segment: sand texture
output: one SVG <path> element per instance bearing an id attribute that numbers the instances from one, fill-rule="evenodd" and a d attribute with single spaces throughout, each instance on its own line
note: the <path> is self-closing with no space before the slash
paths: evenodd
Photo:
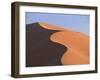
<path id="1" fill-rule="evenodd" d="M 40 66 L 47 66 L 64 65 L 70 65 L 85 64 L 89 64 L 89 36 L 86 35 L 82 33 L 78 32 L 75 31 L 67 28 L 59 27 L 61 26 L 56 26 L 51 24 L 40 22 L 39 23 L 35 23 L 26 25 L 27 29 L 26 27 L 26 65 L 27 67 Z"/>

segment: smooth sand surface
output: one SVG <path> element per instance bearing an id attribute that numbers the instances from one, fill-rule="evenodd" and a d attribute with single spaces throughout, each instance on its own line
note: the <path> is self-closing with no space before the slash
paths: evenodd
<path id="1" fill-rule="evenodd" d="M 62 64 L 66 64 L 64 65 L 68 64 L 72 65 L 73 64 L 89 64 L 89 36 L 88 36 L 84 34 L 79 32 L 75 32 L 74 30 L 62 28 L 58 26 L 50 25 L 52 24 L 43 23 L 39 23 L 41 26 L 47 29 L 58 30 L 62 30 L 59 32 L 57 32 L 52 35 L 51 35 L 50 39 L 54 42 L 62 44 L 68 48 L 68 49 L 64 54 L 61 59 Z"/>
<path id="2" fill-rule="evenodd" d="M 60 32 L 60 30 L 55 30 L 47 29 L 43 27 L 38 23 L 33 23 L 31 24 L 27 24 L 26 27 L 26 67 L 30 67 L 41 66 L 53 66 L 62 65 L 61 60 L 61 58 L 66 51 L 67 51 L 67 47 L 59 43 L 55 42 L 50 39 L 51 35 L 55 34 L 56 32 Z"/>

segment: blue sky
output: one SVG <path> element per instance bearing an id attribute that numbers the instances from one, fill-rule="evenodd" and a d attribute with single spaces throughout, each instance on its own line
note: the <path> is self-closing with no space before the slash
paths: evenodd
<path id="1" fill-rule="evenodd" d="M 65 14 L 51 13 L 36 13 L 32 12 L 34 13 L 30 12 L 26 12 L 26 24 L 28 24 L 38 22 L 45 22 L 51 24 L 57 25 L 63 27 L 72 29 L 79 32 L 85 33 L 85 34 L 89 35 L 89 24 L 90 20 L 89 19 L 89 15 L 82 15 L 76 14 L 78 15 L 74 14 Z"/>

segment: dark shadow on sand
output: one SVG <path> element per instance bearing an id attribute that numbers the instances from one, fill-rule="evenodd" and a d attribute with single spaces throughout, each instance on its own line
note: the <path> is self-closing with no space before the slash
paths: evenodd
<path id="1" fill-rule="evenodd" d="M 57 43 L 54 42 L 50 40 L 50 37 L 53 33 L 61 31 L 59 30 L 54 30 L 46 29 L 40 26 L 39 23 L 34 23 L 32 24 L 27 24 L 26 27 L 26 67 L 30 67 L 41 66 L 51 66 L 62 65 L 61 62 L 61 58 L 64 53 L 67 49 L 64 45 Z"/>

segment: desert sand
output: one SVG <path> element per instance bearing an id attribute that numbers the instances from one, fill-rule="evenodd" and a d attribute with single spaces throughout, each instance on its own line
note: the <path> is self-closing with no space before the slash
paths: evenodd
<path id="1" fill-rule="evenodd" d="M 73 65 L 80 64 L 89 64 L 89 57 L 90 59 L 89 54 L 89 36 L 86 35 L 80 32 L 76 32 L 76 31 L 70 29 L 57 26 L 45 23 L 38 23 L 42 26 L 41 27 L 48 29 L 55 30 L 62 30 L 59 32 L 57 32 L 51 35 L 50 38 L 53 42 L 62 44 L 63 45 L 67 47 L 69 49 L 66 51 L 65 52 L 61 58 L 61 63 L 64 65 L 71 65 L 75 64 Z"/>
<path id="2" fill-rule="evenodd" d="M 45 28 L 43 27 L 45 26 L 41 26 L 37 21 L 37 23 L 33 23 L 29 24 L 26 25 L 26 67 L 30 67 L 41 66 L 53 66 L 62 65 L 61 60 L 61 58 L 66 51 L 67 51 L 67 47 L 59 43 L 55 42 L 50 39 L 51 35 L 55 34 L 56 32 L 60 32 L 60 30 L 53 30 Z M 51 27 L 53 26 L 50 26 L 47 28 Z"/>

